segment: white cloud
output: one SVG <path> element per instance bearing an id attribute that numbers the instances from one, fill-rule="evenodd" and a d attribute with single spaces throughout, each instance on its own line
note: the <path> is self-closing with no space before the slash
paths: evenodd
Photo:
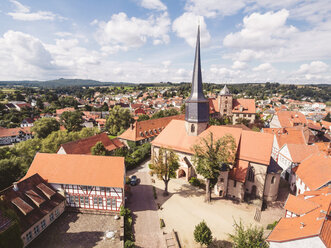
<path id="1" fill-rule="evenodd" d="M 287 37 L 292 33 L 296 32 L 296 28 L 292 26 L 286 26 L 286 21 L 290 13 L 284 9 L 277 12 L 268 12 L 264 14 L 254 13 L 249 16 L 244 17 L 243 22 L 243 27 L 241 31 L 235 33 L 231 33 L 227 35 L 224 39 L 223 44 L 228 47 L 251 48 L 259 48 L 261 49 L 280 46 L 286 43 Z"/>
<path id="2" fill-rule="evenodd" d="M 259 66 L 253 68 L 253 71 L 262 72 L 266 72 L 270 71 L 274 69 L 270 63 L 265 63 L 258 65 Z"/>
<path id="3" fill-rule="evenodd" d="M 247 64 L 245 62 L 239 61 L 234 61 L 233 65 L 232 66 L 233 69 L 237 69 L 241 70 L 247 68 Z"/>
<path id="4" fill-rule="evenodd" d="M 134 17 L 129 18 L 125 13 L 121 12 L 121 13 L 112 15 L 111 19 L 107 22 L 99 22 L 99 27 L 96 36 L 97 42 L 102 46 L 104 51 L 107 52 L 113 53 L 117 51 L 122 50 L 126 51 L 131 48 L 143 46 L 146 43 L 148 39 L 151 39 L 155 45 L 169 42 L 169 37 L 168 33 L 170 28 L 170 20 L 166 11 L 158 16 L 151 16 L 146 19 L 142 19 Z"/>
<path id="5" fill-rule="evenodd" d="M 142 7 L 149 9 L 160 10 L 158 11 L 163 11 L 167 10 L 167 9 L 166 5 L 159 0 L 141 0 L 141 3 Z"/>
<path id="6" fill-rule="evenodd" d="M 17 20 L 28 21 L 47 20 L 54 20 L 57 18 L 62 20 L 67 18 L 63 17 L 55 14 L 49 11 L 44 11 L 30 12 L 30 8 L 29 7 L 24 5 L 19 2 L 14 0 L 10 0 L 15 6 L 16 8 L 14 12 L 10 12 L 6 14 L 11 15 L 13 19 Z"/>
<path id="7" fill-rule="evenodd" d="M 165 68 L 167 68 L 171 65 L 171 61 L 169 60 L 165 60 L 167 61 L 163 61 L 162 64 Z"/>
<path id="8" fill-rule="evenodd" d="M 203 17 L 195 15 L 194 13 L 186 12 L 185 13 L 176 19 L 174 21 L 172 27 L 173 31 L 176 32 L 177 36 L 185 39 L 188 44 L 193 47 L 195 46 L 197 34 L 197 26 L 199 19 L 200 21 L 200 30 L 201 34 L 200 35 L 201 45 L 204 46 L 208 44 L 211 38 L 205 22 Z"/>
<path id="9" fill-rule="evenodd" d="M 73 36 L 73 34 L 69 32 L 56 32 L 55 35 L 61 37 L 66 37 Z"/>
<path id="10" fill-rule="evenodd" d="M 325 63 L 321 61 L 313 61 L 309 64 L 302 64 L 297 72 L 300 74 L 317 74 L 326 72 L 328 70 L 329 66 Z"/>
<path id="11" fill-rule="evenodd" d="M 209 18 L 213 18 L 219 15 L 225 16 L 232 15 L 236 13 L 245 6 L 245 1 L 243 0 L 221 0 L 223 1 L 217 0 L 188 0 L 186 4 L 185 8 L 187 11 L 195 13 L 197 15 L 201 15 Z"/>

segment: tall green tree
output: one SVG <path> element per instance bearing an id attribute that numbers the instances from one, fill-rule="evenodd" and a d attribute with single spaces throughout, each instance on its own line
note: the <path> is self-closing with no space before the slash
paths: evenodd
<path id="1" fill-rule="evenodd" d="M 107 151 L 102 142 L 100 141 L 96 143 L 91 149 L 91 154 L 94 155 L 105 156 L 107 155 Z"/>
<path id="2" fill-rule="evenodd" d="M 148 120 L 151 118 L 149 116 L 145 114 L 141 114 L 141 116 L 140 114 L 137 121 L 139 122 L 140 121 Z"/>
<path id="3" fill-rule="evenodd" d="M 206 190 L 205 201 L 210 203 L 211 197 L 211 188 L 216 184 L 221 170 L 227 170 L 232 167 L 235 159 L 236 151 L 236 144 L 234 139 L 232 135 L 226 135 L 216 140 L 214 138 L 213 133 L 210 132 L 209 136 L 207 138 L 203 138 L 199 144 L 193 146 L 194 155 L 193 160 L 196 166 L 197 172 L 205 178 L 206 182 Z"/>
<path id="4" fill-rule="evenodd" d="M 152 159 L 152 163 L 150 166 L 150 168 L 153 174 L 156 174 L 159 179 L 163 180 L 164 184 L 165 184 L 164 195 L 168 195 L 168 184 L 171 178 L 175 178 L 176 176 L 176 172 L 179 167 L 179 161 L 178 157 L 174 152 L 174 151 L 164 148 L 161 147 L 157 156 L 156 156 Z"/>
<path id="5" fill-rule="evenodd" d="M 30 129 L 35 133 L 35 137 L 40 138 L 45 138 L 51 133 L 54 131 L 58 131 L 60 127 L 60 125 L 58 121 L 54 118 L 41 118 L 35 122 L 33 127 Z"/>
<path id="6" fill-rule="evenodd" d="M 72 131 L 80 131 L 82 128 L 83 121 L 82 117 L 82 113 L 78 111 L 70 112 L 72 111 L 66 111 L 62 113 L 60 119 L 66 129 L 71 132 Z"/>
<path id="7" fill-rule="evenodd" d="M 117 105 L 109 111 L 109 116 L 106 122 L 106 127 L 111 135 L 118 135 L 126 130 L 134 121 L 130 113 L 129 109 L 122 108 L 118 105 Z"/>
<path id="8" fill-rule="evenodd" d="M 205 222 L 206 221 L 201 221 L 196 227 L 195 225 L 194 236 L 194 240 L 198 243 L 202 245 L 207 245 L 207 246 L 211 244 L 213 237 L 212 238 L 212 233 L 210 229 Z"/>
<path id="9" fill-rule="evenodd" d="M 269 247 L 264 237 L 264 231 L 262 227 L 260 228 L 256 226 L 251 226 L 245 227 L 240 220 L 239 225 L 235 220 L 234 227 L 234 234 L 229 234 L 229 238 L 233 243 L 234 244 L 234 248 L 267 248 Z"/>

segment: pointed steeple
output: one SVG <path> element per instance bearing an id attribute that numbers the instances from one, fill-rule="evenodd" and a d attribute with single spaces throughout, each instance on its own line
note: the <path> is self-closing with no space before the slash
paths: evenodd
<path id="1" fill-rule="evenodd" d="M 189 98 L 188 97 L 187 102 L 193 100 L 193 101 L 197 101 L 206 100 L 206 99 L 203 93 L 202 80 L 201 68 L 200 51 L 200 26 L 198 26 L 198 30 L 197 37 L 195 55 L 194 66 L 193 70 L 192 83 L 191 94 Z"/>
<path id="2" fill-rule="evenodd" d="M 193 73 L 192 82 L 191 94 L 186 101 L 186 105 L 185 120 L 191 123 L 207 123 L 209 120 L 209 101 L 205 97 L 203 93 L 202 78 L 201 70 L 200 51 L 200 26 L 198 26 L 197 42 L 196 43 L 195 57 Z"/>

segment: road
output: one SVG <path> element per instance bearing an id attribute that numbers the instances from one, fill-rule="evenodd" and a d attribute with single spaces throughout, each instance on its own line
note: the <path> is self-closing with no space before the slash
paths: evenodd
<path id="1" fill-rule="evenodd" d="M 138 185 L 131 187 L 131 194 L 128 196 L 127 205 L 133 213 L 135 240 L 136 247 L 153 248 L 161 248 L 166 247 L 164 238 L 162 232 L 160 228 L 160 220 L 157 211 L 157 207 L 153 195 L 153 189 L 150 177 L 148 173 L 148 166 L 149 160 L 142 165 L 142 166 L 135 170 L 127 172 L 127 176 L 135 175 L 138 177 L 139 181 Z"/>

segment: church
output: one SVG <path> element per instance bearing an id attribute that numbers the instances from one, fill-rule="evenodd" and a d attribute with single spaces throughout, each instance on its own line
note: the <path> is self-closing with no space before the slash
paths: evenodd
<path id="1" fill-rule="evenodd" d="M 193 146 L 200 143 L 201 139 L 206 137 L 213 132 L 214 139 L 218 139 L 228 134 L 232 135 L 236 144 L 236 159 L 233 168 L 228 171 L 222 171 L 214 188 L 214 193 L 222 197 L 232 198 L 241 201 L 245 199 L 263 199 L 267 201 L 273 201 L 277 199 L 280 176 L 280 171 L 276 163 L 272 162 L 271 156 L 273 141 L 273 136 L 269 134 L 245 130 L 241 128 L 230 126 L 211 126 L 208 124 L 210 113 L 210 109 L 209 100 L 205 98 L 203 91 L 200 55 L 200 30 L 198 29 L 191 93 L 186 101 L 185 120 L 172 120 L 152 142 L 151 152 L 152 158 L 158 155 L 160 147 L 171 149 L 176 153 L 179 159 L 180 167 L 177 171 L 177 177 L 188 181 L 191 177 L 204 178 L 197 174 L 193 160 L 194 155 Z"/>

